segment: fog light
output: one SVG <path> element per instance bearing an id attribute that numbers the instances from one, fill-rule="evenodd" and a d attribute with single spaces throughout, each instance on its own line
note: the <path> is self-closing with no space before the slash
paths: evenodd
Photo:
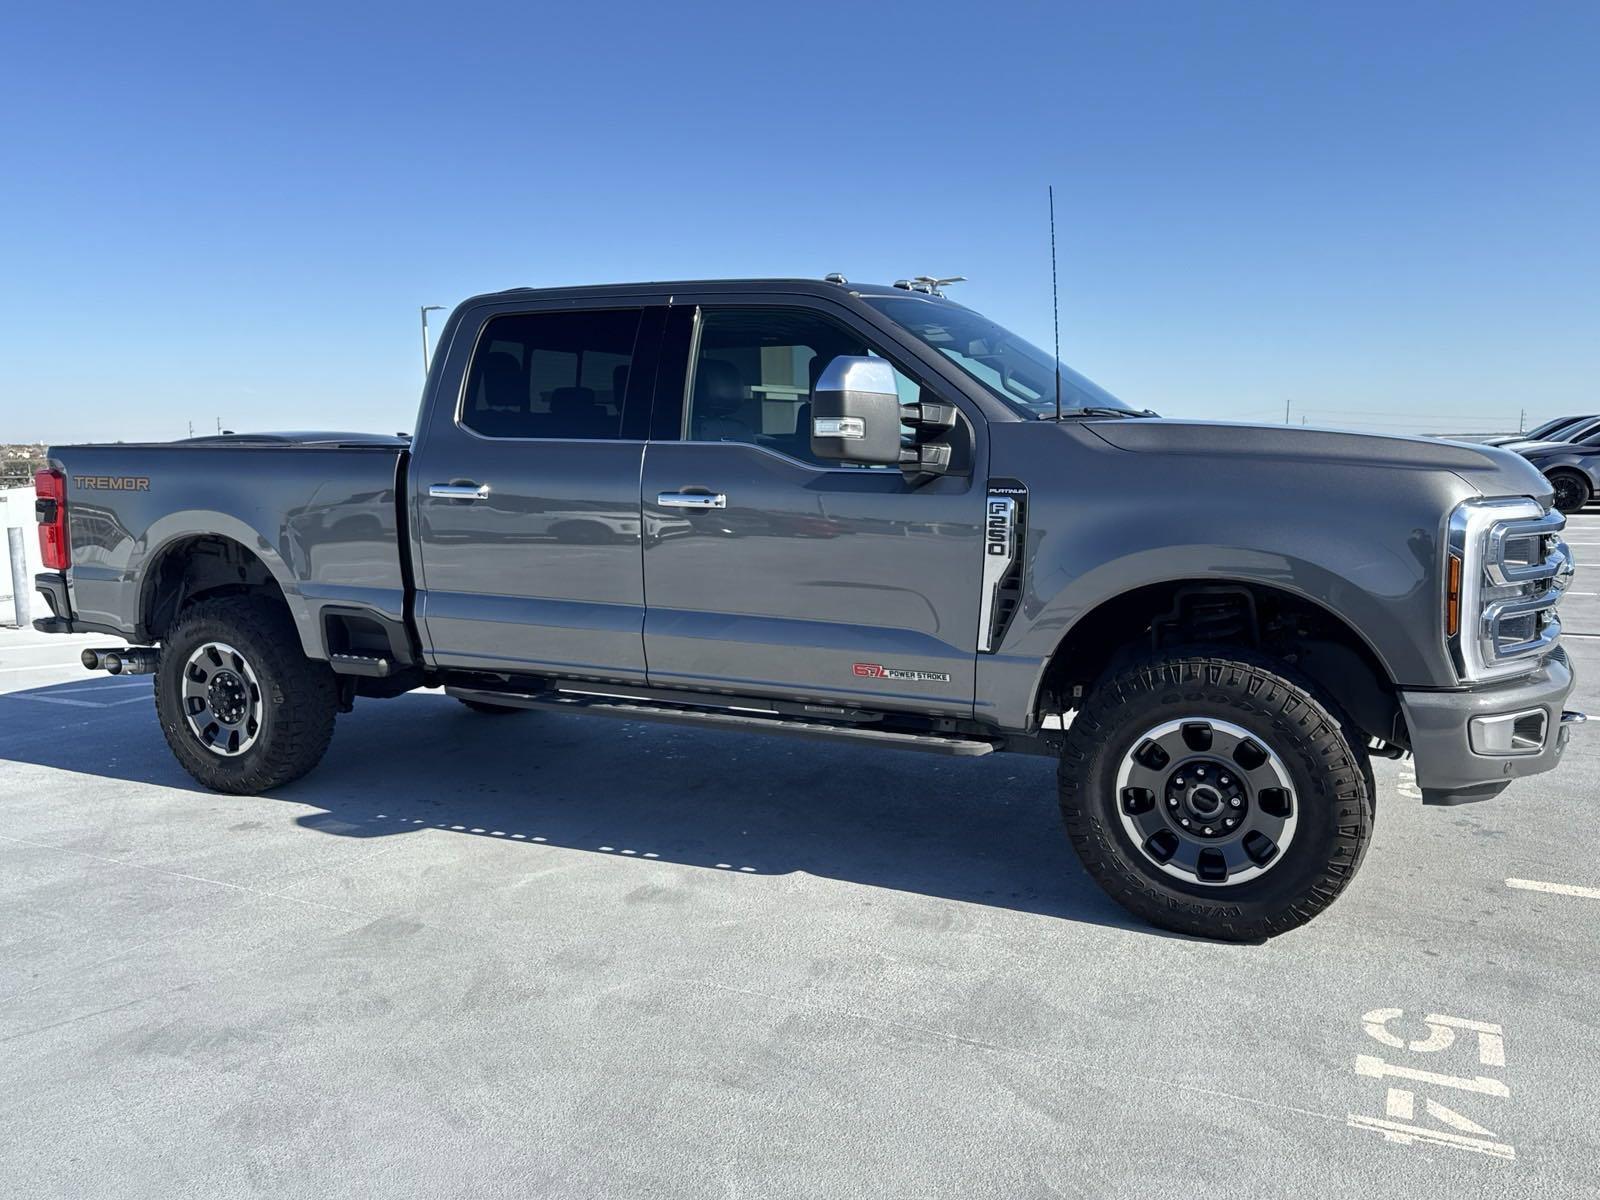
<path id="1" fill-rule="evenodd" d="M 1469 723 L 1469 742 L 1473 752 L 1481 755 L 1508 756 L 1537 754 L 1544 748 L 1549 716 L 1543 708 L 1519 712 L 1472 718 Z"/>

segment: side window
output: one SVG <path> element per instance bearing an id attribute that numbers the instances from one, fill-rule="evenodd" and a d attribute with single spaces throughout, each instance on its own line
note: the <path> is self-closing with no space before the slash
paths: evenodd
<path id="1" fill-rule="evenodd" d="M 833 358 L 842 355 L 858 356 L 877 353 L 860 335 L 816 313 L 798 309 L 701 309 L 698 345 L 691 382 L 687 432 L 688 440 L 745 442 L 765 446 L 802 461 L 819 462 L 810 451 L 811 393 L 821 372 Z M 920 395 L 920 385 L 896 370 L 896 382 L 903 403 L 914 403 Z"/>
<path id="2" fill-rule="evenodd" d="M 569 311 L 508 315 L 491 319 L 480 338 L 468 375 L 460 423 L 486 437 L 562 439 L 619 439 L 623 406 L 642 314 L 637 310 Z"/>

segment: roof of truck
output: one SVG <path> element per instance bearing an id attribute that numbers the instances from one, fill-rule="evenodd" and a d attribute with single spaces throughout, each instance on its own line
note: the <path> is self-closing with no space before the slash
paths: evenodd
<path id="1" fill-rule="evenodd" d="M 831 281 L 822 278 L 760 278 L 656 281 L 548 287 L 516 287 L 471 297 L 471 301 L 508 297 L 539 296 L 559 297 L 616 294 L 636 294 L 640 292 L 693 292 L 711 290 L 734 292 L 778 291 L 824 296 L 836 296 L 841 292 L 862 296 L 913 296 L 917 298 L 957 303 L 945 296 L 911 288 L 907 286 Z"/>

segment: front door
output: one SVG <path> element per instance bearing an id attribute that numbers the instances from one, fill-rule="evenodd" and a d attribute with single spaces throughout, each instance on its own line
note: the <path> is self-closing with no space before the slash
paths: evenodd
<path id="1" fill-rule="evenodd" d="M 418 612 L 435 666 L 567 674 L 642 682 L 645 678 L 639 487 L 644 427 L 633 430 L 626 415 L 648 404 L 648 368 L 660 327 L 660 309 L 566 310 L 494 315 L 476 339 L 457 412 L 438 412 L 411 467 L 420 563 Z"/>
<path id="2" fill-rule="evenodd" d="M 982 555 L 983 488 L 973 481 L 971 427 L 963 422 L 953 436 L 967 439 L 956 455 L 959 472 L 915 486 L 896 468 L 841 468 L 813 458 L 809 445 L 810 394 L 819 372 L 834 356 L 878 353 L 869 336 L 832 317 L 805 308 L 704 307 L 696 317 L 686 408 L 677 440 L 651 440 L 646 449 L 643 473 L 646 614 L 645 648 L 652 685 L 703 688 L 953 716 L 972 714 Z M 915 400 L 920 384 L 901 372 L 904 399 Z"/>

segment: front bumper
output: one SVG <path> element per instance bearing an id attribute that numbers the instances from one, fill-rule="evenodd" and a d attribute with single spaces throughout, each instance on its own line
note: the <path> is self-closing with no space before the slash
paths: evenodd
<path id="1" fill-rule="evenodd" d="M 1451 805 L 1492 798 L 1515 779 L 1548 771 L 1557 765 L 1580 715 L 1565 712 L 1564 704 L 1576 681 L 1566 655 L 1558 648 L 1535 673 L 1507 682 L 1460 691 L 1440 692 L 1401 691 L 1399 698 L 1416 764 L 1416 778 L 1425 803 Z"/>

